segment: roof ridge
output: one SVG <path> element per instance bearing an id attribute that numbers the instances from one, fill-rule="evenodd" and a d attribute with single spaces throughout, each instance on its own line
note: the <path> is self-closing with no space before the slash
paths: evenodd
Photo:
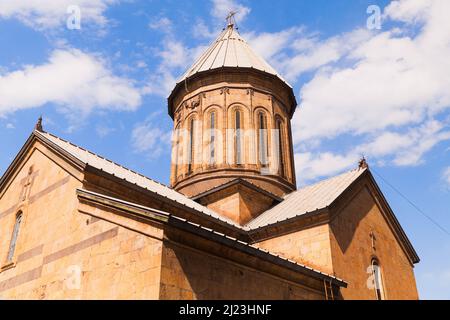
<path id="1" fill-rule="evenodd" d="M 261 55 L 256 53 L 242 36 L 236 28 L 227 27 L 220 33 L 214 42 L 210 43 L 206 50 L 203 52 L 177 81 L 177 85 L 197 74 L 212 70 L 223 68 L 247 68 L 256 70 L 270 74 L 278 78 L 292 89 L 292 87 L 275 69 L 272 65 L 267 62 Z"/>
<path id="2" fill-rule="evenodd" d="M 355 181 L 368 169 L 366 168 L 363 169 L 357 168 L 323 180 L 311 185 L 304 187 L 285 196 L 284 201 L 272 208 L 266 211 L 254 219 L 248 222 L 245 226 L 254 230 L 288 220 L 326 208 L 330 205 Z"/>
<path id="3" fill-rule="evenodd" d="M 106 158 L 98 155 L 73 143 L 48 132 L 33 132 L 33 134 L 37 134 L 44 139 L 53 145 L 64 150 L 81 161 L 110 175 L 118 178 L 122 180 L 138 186 L 143 189 L 147 190 L 165 198 L 187 207 L 197 212 L 214 219 L 219 222 L 224 223 L 231 227 L 237 228 L 246 232 L 247 229 L 220 215 L 216 212 L 196 202 L 179 192 L 170 187 L 144 175 L 130 169 L 129 169 Z M 51 141 L 55 139 L 70 146 L 89 154 L 103 161 L 106 161 L 119 168 L 139 178 L 142 178 L 148 182 L 150 182 L 150 186 L 141 183 L 134 178 L 129 179 L 129 178 L 123 176 L 123 173 L 117 172 L 109 172 L 107 168 L 99 166 L 97 168 L 94 163 L 89 163 L 89 161 L 81 159 L 79 155 L 73 153 L 73 151 L 65 149 L 64 146 L 58 145 L 58 141 Z M 165 189 L 159 190 L 151 186 L 151 183 Z M 167 194 L 163 191 L 167 189 Z"/>
<path id="4" fill-rule="evenodd" d="M 94 156 L 109 162 L 123 169 L 131 172 L 142 177 L 154 182 L 160 185 L 168 188 L 172 190 L 174 190 L 172 188 L 164 184 L 144 175 L 134 170 L 128 168 L 118 163 L 103 156 L 93 152 L 76 144 L 72 142 L 59 137 L 49 132 L 39 132 L 38 130 L 38 133 L 43 135 L 47 134 L 57 139 L 83 151 L 87 152 Z"/>
<path id="5" fill-rule="evenodd" d="M 290 193 L 291 194 L 304 189 L 315 187 L 321 184 L 348 174 L 360 171 L 369 170 L 366 168 L 362 169 L 360 168 L 356 168 L 351 170 L 342 172 L 336 175 L 320 180 L 309 185 L 307 185 L 294 192 Z"/>

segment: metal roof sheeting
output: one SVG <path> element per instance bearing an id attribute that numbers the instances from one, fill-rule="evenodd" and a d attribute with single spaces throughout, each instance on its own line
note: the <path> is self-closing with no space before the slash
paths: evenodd
<path id="1" fill-rule="evenodd" d="M 145 189 L 183 205 L 209 216 L 233 226 L 242 229 L 242 228 L 231 220 L 225 218 L 204 206 L 190 199 L 178 192 L 164 185 L 124 167 L 109 160 L 53 135 L 45 132 L 40 132 L 36 130 L 34 133 L 39 136 L 61 148 L 85 164 Z"/>
<path id="2" fill-rule="evenodd" d="M 360 176 L 368 169 L 357 169 L 323 181 L 313 185 L 305 187 L 285 196 L 284 201 L 271 209 L 265 212 L 250 222 L 245 226 L 251 229 L 256 229 L 283 221 L 328 207 Z"/>
<path id="3" fill-rule="evenodd" d="M 227 67 L 246 68 L 251 68 L 271 74 L 277 77 L 291 87 L 275 70 L 263 58 L 256 54 L 246 41 L 241 36 L 233 25 L 229 25 L 219 36 L 217 40 L 208 48 L 185 74 L 181 78 L 178 83 L 184 81 L 194 75 L 201 72 Z"/>
<path id="4" fill-rule="evenodd" d="M 362 169 L 354 170 L 310 186 L 305 187 L 284 197 L 283 201 L 271 209 L 265 212 L 244 226 L 240 226 L 233 221 L 224 217 L 216 212 L 194 201 L 169 187 L 133 171 L 60 138 L 48 133 L 35 130 L 33 133 L 55 145 L 85 164 L 133 184 L 173 201 L 239 229 L 249 231 L 270 225 L 325 208 L 330 205 L 360 176 L 368 169 Z"/>

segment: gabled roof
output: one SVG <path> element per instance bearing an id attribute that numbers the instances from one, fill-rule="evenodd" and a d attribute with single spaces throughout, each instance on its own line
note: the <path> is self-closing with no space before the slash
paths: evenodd
<path id="1" fill-rule="evenodd" d="M 196 211 L 238 228 L 242 228 L 231 220 L 228 219 L 192 200 L 171 188 L 133 171 L 78 146 L 62 139 L 49 133 L 36 130 L 32 133 L 42 139 L 58 147 L 86 165 L 138 186 L 151 192 L 190 208 Z"/>
<path id="2" fill-rule="evenodd" d="M 303 188 L 287 195 L 283 202 L 265 212 L 253 220 L 249 222 L 246 226 L 251 229 L 255 229 L 270 225 L 309 213 L 323 209 L 329 206 L 359 177 L 368 169 L 357 169 Z"/>
<path id="3" fill-rule="evenodd" d="M 283 266 L 296 271 L 313 276 L 313 277 L 330 281 L 336 285 L 346 287 L 347 283 L 343 280 L 333 275 L 328 274 L 287 258 L 275 254 L 269 251 L 256 246 L 249 243 L 226 235 L 194 223 L 166 212 L 147 207 L 131 202 L 126 201 L 98 193 L 82 189 L 77 189 L 78 198 L 90 202 L 99 203 L 120 211 L 125 211 L 133 216 L 153 220 L 162 223 L 170 224 L 198 234 L 205 235 L 210 239 L 219 242 L 243 252 L 268 260 L 278 265 Z"/>
<path id="4" fill-rule="evenodd" d="M 388 216 L 394 227 L 394 231 L 405 244 L 408 252 L 412 258 L 413 263 L 419 262 L 419 258 L 408 238 L 404 232 L 372 176 L 367 168 L 354 170 L 303 188 L 286 196 L 282 202 L 245 225 L 241 226 L 176 191 L 171 188 L 135 172 L 51 134 L 38 130 L 34 130 L 23 147 L 0 179 L 0 192 L 10 179 L 18 163 L 34 141 L 38 139 L 54 149 L 81 168 L 91 167 L 124 181 L 135 185 L 179 205 L 192 210 L 197 213 L 213 219 L 232 228 L 236 231 L 241 231 L 245 233 L 256 231 L 283 222 L 317 213 L 333 204 L 357 179 L 367 172 L 376 190 L 380 195 Z"/>
<path id="5" fill-rule="evenodd" d="M 194 197 L 192 197 L 192 200 L 196 201 L 207 196 L 223 190 L 236 185 L 242 185 L 253 190 L 266 195 L 267 197 L 271 198 L 279 203 L 283 201 L 283 199 L 272 193 L 268 191 L 263 189 L 251 182 L 241 178 L 238 178 L 222 184 L 217 186 L 215 186 L 208 190 Z"/>
<path id="6" fill-rule="evenodd" d="M 230 24 L 219 36 L 215 42 L 207 49 L 193 65 L 179 80 L 177 83 L 180 83 L 198 73 L 226 67 L 247 68 L 258 70 L 275 76 L 277 77 L 291 87 L 263 58 L 256 54 L 246 41 L 241 36 L 233 24 Z"/>

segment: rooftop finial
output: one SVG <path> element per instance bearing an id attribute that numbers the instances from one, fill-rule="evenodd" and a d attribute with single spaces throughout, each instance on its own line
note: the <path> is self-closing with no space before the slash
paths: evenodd
<path id="1" fill-rule="evenodd" d="M 227 22 L 227 27 L 232 28 L 233 28 L 236 22 L 235 17 L 235 15 L 239 12 L 235 11 L 230 11 L 230 12 L 226 18 Z"/>
<path id="2" fill-rule="evenodd" d="M 369 168 L 369 166 L 365 157 L 363 156 L 359 162 L 359 169 L 365 169 Z"/>
<path id="3" fill-rule="evenodd" d="M 38 120 L 35 126 L 35 130 L 42 132 L 43 132 L 42 119 L 42 114 L 38 119 Z"/>

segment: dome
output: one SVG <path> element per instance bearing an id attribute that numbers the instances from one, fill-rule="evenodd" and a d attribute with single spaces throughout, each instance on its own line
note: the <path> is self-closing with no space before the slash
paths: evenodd
<path id="1" fill-rule="evenodd" d="M 198 73 L 227 67 L 244 68 L 248 68 L 257 70 L 276 76 L 290 87 L 291 87 L 275 70 L 275 69 L 266 62 L 262 57 L 255 53 L 248 43 L 243 39 L 233 24 L 230 24 L 219 36 L 215 42 L 205 51 L 185 74 L 179 79 L 178 83 L 182 82 Z"/>

